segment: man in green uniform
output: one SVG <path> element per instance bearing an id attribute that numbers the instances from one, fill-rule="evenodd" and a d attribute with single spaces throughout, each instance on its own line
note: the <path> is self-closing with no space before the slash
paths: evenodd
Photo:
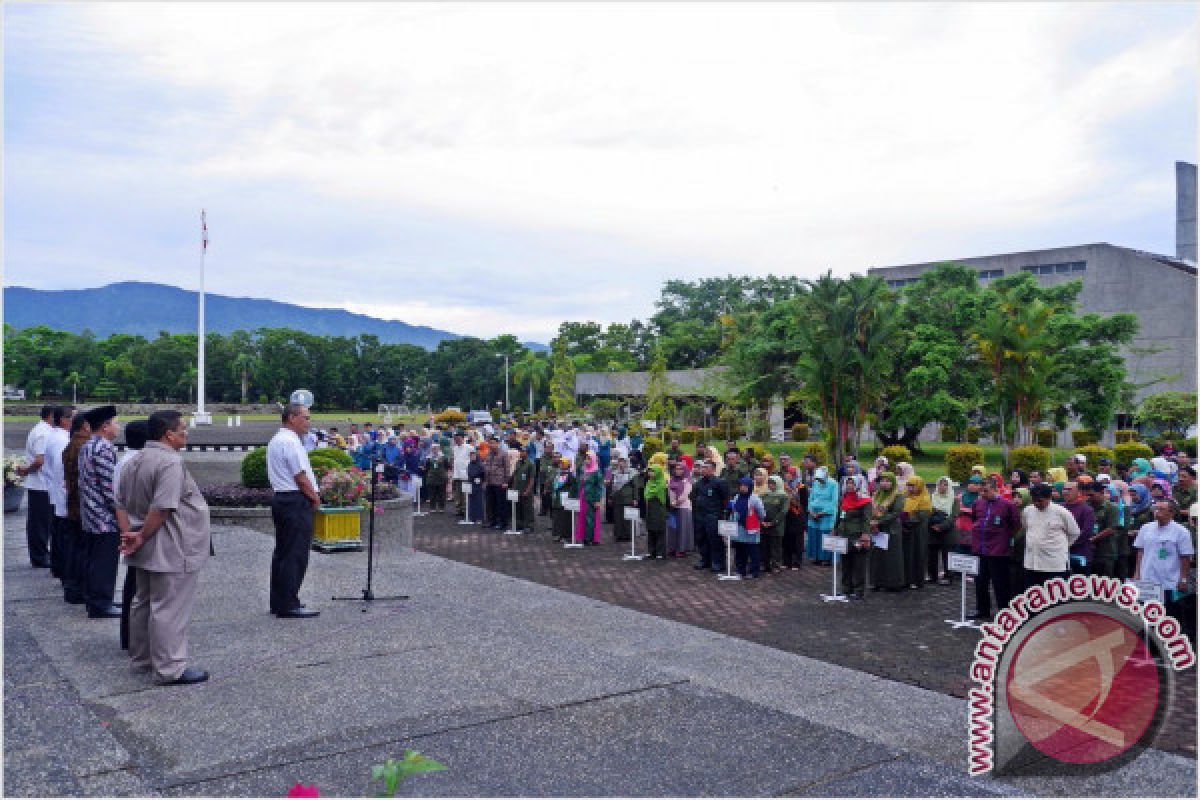
<path id="1" fill-rule="evenodd" d="M 553 508 L 553 482 L 559 471 L 559 462 L 560 458 L 555 451 L 552 442 L 547 438 L 544 447 L 543 455 L 539 462 L 538 469 L 539 473 L 538 484 L 541 490 L 540 501 L 540 516 L 549 516 Z"/>
<path id="2" fill-rule="evenodd" d="M 1196 535 L 1195 526 L 1191 523 L 1189 515 L 1191 507 L 1197 500 L 1197 485 L 1195 468 L 1189 465 L 1180 468 L 1176 485 L 1173 489 L 1172 495 L 1179 507 L 1176 520 L 1190 529 L 1194 540 Z"/>
<path id="3" fill-rule="evenodd" d="M 1118 536 L 1120 532 L 1118 526 L 1119 510 L 1115 503 L 1109 502 L 1107 487 L 1097 481 L 1091 481 L 1084 486 L 1088 494 L 1087 500 L 1093 511 L 1094 520 L 1091 535 L 1093 566 L 1093 574 L 1111 577 L 1126 578 L 1123 567 L 1118 560 Z"/>
<path id="4" fill-rule="evenodd" d="M 720 478 L 726 485 L 729 497 L 735 497 L 738 491 L 738 487 L 741 479 L 749 476 L 749 471 L 745 464 L 740 460 L 738 451 L 730 450 L 725 453 L 725 465 L 720 474 Z"/>
<path id="5" fill-rule="evenodd" d="M 519 495 L 516 507 L 516 519 L 514 523 L 514 528 L 526 533 L 532 533 L 534 521 L 533 514 L 533 496 L 536 473 L 535 467 L 529 459 L 527 449 L 517 446 L 518 458 L 509 481 L 509 488 L 518 491 Z"/>

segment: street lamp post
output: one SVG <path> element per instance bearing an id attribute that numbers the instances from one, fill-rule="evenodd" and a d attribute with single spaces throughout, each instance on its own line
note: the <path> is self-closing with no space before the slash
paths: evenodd
<path id="1" fill-rule="evenodd" d="M 505 369 L 505 388 L 504 411 L 506 413 L 508 412 L 510 407 L 509 402 L 509 354 L 495 354 L 499 357 L 504 359 Z"/>

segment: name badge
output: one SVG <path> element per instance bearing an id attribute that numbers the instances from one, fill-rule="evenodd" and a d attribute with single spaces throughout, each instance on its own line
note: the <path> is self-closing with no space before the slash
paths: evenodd
<path id="1" fill-rule="evenodd" d="M 1002 525 L 1002 518 L 998 515 L 994 517 L 993 518 L 993 525 L 998 526 Z"/>

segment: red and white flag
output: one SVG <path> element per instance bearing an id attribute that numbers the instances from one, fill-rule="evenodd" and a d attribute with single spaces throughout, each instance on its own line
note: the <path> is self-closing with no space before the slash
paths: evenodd
<path id="1" fill-rule="evenodd" d="M 201 214 L 202 228 L 202 251 L 206 254 L 208 242 L 208 237 L 206 221 L 206 213 L 203 209 Z"/>

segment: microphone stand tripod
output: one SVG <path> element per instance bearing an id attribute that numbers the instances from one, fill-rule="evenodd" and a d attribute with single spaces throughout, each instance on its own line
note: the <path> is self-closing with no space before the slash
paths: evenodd
<path id="1" fill-rule="evenodd" d="M 373 574 L 373 561 L 376 507 L 376 492 L 379 473 L 383 471 L 383 466 L 379 462 L 379 454 L 373 451 L 370 457 L 371 476 L 370 491 L 370 508 L 368 528 L 367 563 L 366 585 L 362 590 L 361 597 L 337 596 L 331 598 L 336 601 L 361 601 L 365 604 L 361 610 L 365 614 L 373 600 L 409 600 L 409 595 L 375 596 L 372 586 Z"/>

